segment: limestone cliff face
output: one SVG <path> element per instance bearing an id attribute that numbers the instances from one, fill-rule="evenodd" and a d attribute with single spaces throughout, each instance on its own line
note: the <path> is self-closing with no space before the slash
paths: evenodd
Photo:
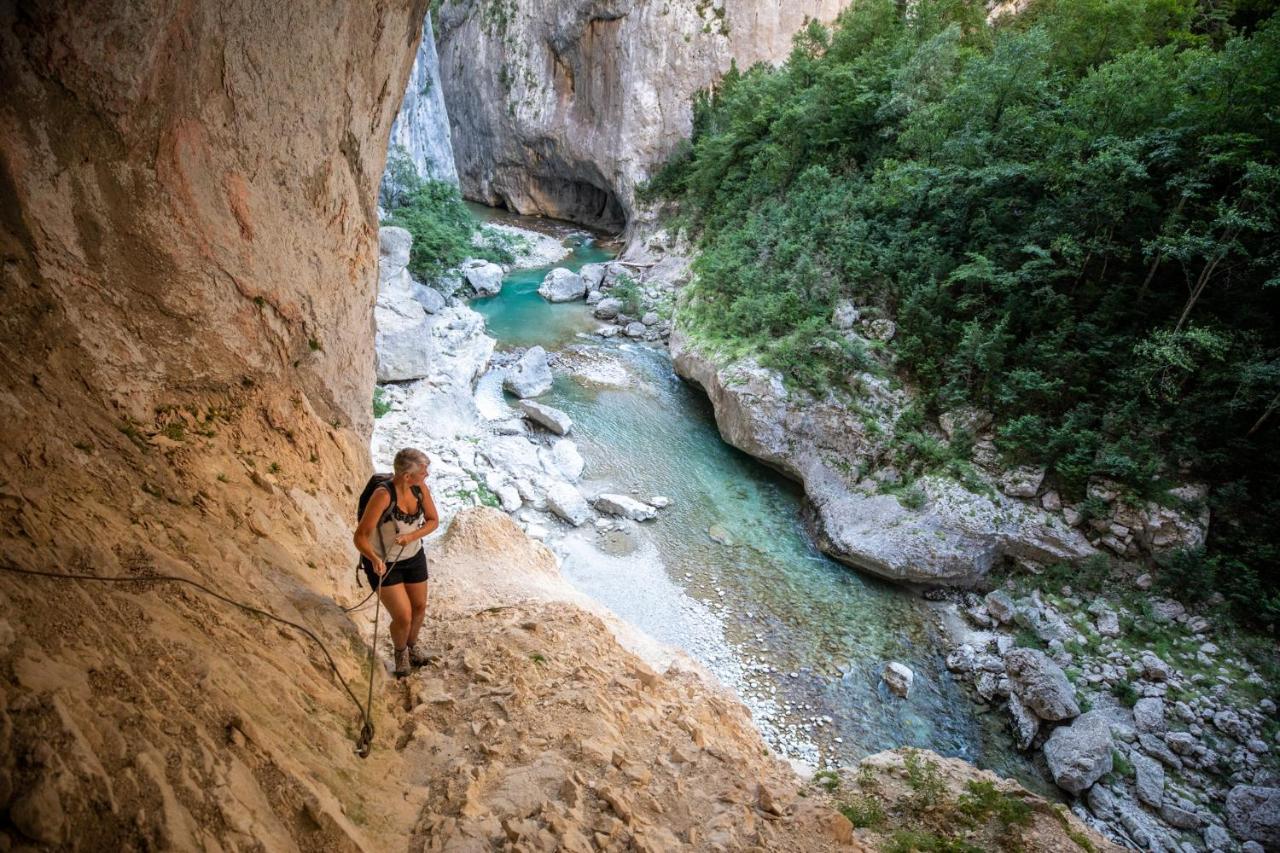
<path id="1" fill-rule="evenodd" d="M 458 183 L 450 132 L 449 120 L 440 79 L 439 65 L 431 17 L 424 17 L 422 37 L 412 68 L 401 106 L 391 129 L 390 147 L 404 150 L 421 178 Z"/>
<path id="2" fill-rule="evenodd" d="M 464 0 L 442 6 L 439 13 L 441 74 L 453 129 L 453 142 L 464 194 L 483 202 L 617 229 L 631 217 L 635 187 L 691 133 L 692 94 L 715 83 L 736 60 L 739 67 L 783 60 L 789 53 L 792 35 L 810 18 L 832 20 L 847 0 L 799 0 L 782 4 L 757 0 L 497 0 Z"/>
<path id="3" fill-rule="evenodd" d="M 0 7 L 0 292 L 0 564 L 126 576 L 177 573 L 308 624 L 333 648 L 346 678 L 358 678 L 362 643 L 328 595 L 349 589 L 351 490 L 367 476 L 377 250 L 375 193 L 391 124 L 417 48 L 426 0 L 308 7 L 272 0 L 144 1 L 130 4 L 28 3 Z M 166 584 L 92 585 L 1 576 L 0 587 L 0 803 L 13 821 L 0 831 L 3 847 L 32 840 L 66 849 L 204 848 L 333 849 L 398 846 L 397 803 L 372 802 L 380 823 L 362 827 L 355 797 L 339 803 L 334 791 L 376 791 L 396 761 L 385 752 L 361 763 L 348 736 L 354 710 L 315 648 L 287 630 Z"/>

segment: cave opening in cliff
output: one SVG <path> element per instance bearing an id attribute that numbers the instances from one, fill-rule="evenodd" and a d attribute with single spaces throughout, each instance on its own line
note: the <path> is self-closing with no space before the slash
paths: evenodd
<path id="1" fill-rule="evenodd" d="M 540 206 L 547 215 L 580 223 L 614 233 L 622 232 L 627 222 L 627 214 L 616 193 L 588 180 L 577 178 L 535 176 L 531 178 L 536 184 L 535 195 L 542 200 Z"/>

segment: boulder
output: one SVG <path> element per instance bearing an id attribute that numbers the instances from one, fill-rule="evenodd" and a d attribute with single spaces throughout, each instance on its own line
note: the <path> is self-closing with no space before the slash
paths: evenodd
<path id="1" fill-rule="evenodd" d="M 550 448 L 539 448 L 538 457 L 545 472 L 554 478 L 561 478 L 576 482 L 581 476 L 585 467 L 584 461 L 578 451 L 574 442 L 568 439 L 560 439 Z"/>
<path id="2" fill-rule="evenodd" d="M 1140 659 L 1141 674 L 1143 678 L 1155 682 L 1163 682 L 1169 680 L 1172 674 L 1172 670 L 1170 666 L 1155 654 L 1150 652 L 1145 652 Z"/>
<path id="3" fill-rule="evenodd" d="M 631 322 L 624 328 L 624 333 L 627 337 L 634 338 L 640 338 L 644 336 L 647 330 L 645 326 L 639 322 Z"/>
<path id="4" fill-rule="evenodd" d="M 994 590 L 985 596 L 984 602 L 987 610 L 991 617 L 1001 624 L 1008 624 L 1012 622 L 1015 616 L 1016 608 L 1012 598 L 1002 590 Z"/>
<path id="5" fill-rule="evenodd" d="M 476 259 L 471 259 L 463 262 L 460 269 L 466 280 L 479 296 L 493 296 L 501 292 L 504 273 L 502 267 L 494 263 Z"/>
<path id="6" fill-rule="evenodd" d="M 1136 792 L 1139 800 L 1154 809 L 1159 809 L 1163 802 L 1163 798 L 1165 782 L 1165 771 L 1159 762 L 1138 751 L 1134 751 L 1130 756 L 1130 760 L 1134 767 L 1136 776 L 1135 781 Z"/>
<path id="7" fill-rule="evenodd" d="M 1015 738 L 1018 748 L 1025 751 L 1029 749 L 1039 731 L 1040 721 L 1038 717 L 1027 708 L 1016 694 L 1009 697 L 1008 706 L 1013 723 Z"/>
<path id="8" fill-rule="evenodd" d="M 657 512 L 654 507 L 628 496 L 608 493 L 598 495 L 594 502 L 595 508 L 601 512 L 609 515 L 627 518 L 636 521 L 644 521 L 656 518 Z"/>
<path id="9" fill-rule="evenodd" d="M 410 260 L 410 255 L 413 237 L 408 230 L 398 226 L 381 226 L 379 230 L 379 262 L 380 278 L 387 278 L 407 266 Z"/>
<path id="10" fill-rule="evenodd" d="M 558 516 L 575 527 L 579 527 L 591 518 L 591 510 L 585 499 L 576 487 L 567 483 L 556 483 L 547 491 L 546 500 L 548 508 Z"/>
<path id="11" fill-rule="evenodd" d="M 592 291 L 597 290 L 601 287 L 604 282 L 607 270 L 607 265 L 599 263 L 591 263 L 583 266 L 578 273 L 583 280 L 587 289 Z"/>
<path id="12" fill-rule="evenodd" d="M 655 312 L 650 311 L 645 313 L 642 317 L 640 322 L 646 326 L 651 326 L 657 324 L 661 319 L 659 315 Z"/>
<path id="13" fill-rule="evenodd" d="M 1228 828 L 1240 838 L 1258 843 L 1269 849 L 1280 847 L 1280 788 L 1243 785 L 1237 785 L 1228 793 L 1226 801 L 1226 815 Z"/>
<path id="14" fill-rule="evenodd" d="M 968 433 L 971 437 L 975 437 L 993 421 L 993 416 L 991 412 L 973 407 L 962 407 L 942 413 L 939 417 L 939 425 L 949 441 L 955 439 L 957 432 L 962 430 Z"/>
<path id="15" fill-rule="evenodd" d="M 538 290 L 539 295 L 548 301 L 555 303 L 574 301 L 583 298 L 586 293 L 587 287 L 582 277 L 576 273 L 564 268 L 557 268 L 548 272 Z"/>
<path id="16" fill-rule="evenodd" d="M 1011 497 L 1030 498 L 1036 495 L 1045 477 L 1045 471 L 1044 467 L 1028 466 L 1021 466 L 1007 470 L 1000 475 L 999 482 L 1002 491 Z"/>
<path id="17" fill-rule="evenodd" d="M 837 330 L 846 331 L 852 329 L 860 317 L 860 313 L 856 306 L 848 299 L 838 301 L 833 311 L 832 323 Z"/>
<path id="18" fill-rule="evenodd" d="M 515 364 L 509 368 L 503 382 L 504 389 L 521 398 L 535 397 L 545 393 L 552 387 L 553 379 L 545 350 L 540 346 L 533 346 L 526 351 Z"/>
<path id="19" fill-rule="evenodd" d="M 882 672 L 882 678 L 890 692 L 901 698 L 906 698 L 910 692 L 914 679 L 914 675 L 911 669 L 905 665 L 898 662 L 891 662 L 886 664 Z"/>
<path id="20" fill-rule="evenodd" d="M 877 319 L 870 321 L 867 325 L 867 333 L 869 337 L 879 341 L 886 342 L 893 339 L 896 334 L 896 324 L 892 321 L 885 319 Z"/>
<path id="21" fill-rule="evenodd" d="M 411 286 L 410 291 L 413 297 L 423 308 L 429 314 L 435 314 L 444 309 L 446 303 L 445 298 L 439 291 L 414 281 Z"/>
<path id="22" fill-rule="evenodd" d="M 1151 732 L 1157 733 L 1165 731 L 1164 708 L 1164 701 L 1157 697 L 1148 697 L 1137 700 L 1133 708 L 1135 727 L 1138 732 Z"/>
<path id="23" fill-rule="evenodd" d="M 585 300 L 586 304 L 593 306 L 599 303 L 604 298 L 604 294 L 599 290 L 588 290 Z"/>
<path id="24" fill-rule="evenodd" d="M 595 317 L 602 319 L 612 319 L 616 318 L 623 308 L 623 302 L 617 298 L 611 297 L 604 297 L 596 304 L 593 312 Z"/>
<path id="25" fill-rule="evenodd" d="M 1015 648 L 1004 657 L 1005 670 L 1009 678 L 1012 692 L 1040 719 L 1050 721 L 1060 721 L 1079 716 L 1080 710 L 1073 688 L 1062 669 L 1045 654 L 1035 649 Z"/>
<path id="26" fill-rule="evenodd" d="M 945 663 L 949 671 L 963 673 L 972 672 L 975 668 L 975 651 L 972 645 L 963 644 L 952 650 L 947 656 Z"/>
<path id="27" fill-rule="evenodd" d="M 1194 550 L 1204 546 L 1211 517 L 1207 502 L 1208 488 L 1200 483 L 1173 489 L 1169 493 L 1174 505 L 1165 506 L 1152 502 L 1146 504 L 1140 515 L 1140 526 L 1137 531 L 1138 539 L 1151 553 L 1159 555 L 1185 550 Z"/>
<path id="28" fill-rule="evenodd" d="M 518 408 L 526 418 L 544 427 L 553 433 L 562 436 L 568 434 L 572 426 L 572 421 L 566 413 L 558 409 L 538 403 L 532 400 L 521 399 L 518 404 Z"/>
<path id="29" fill-rule="evenodd" d="M 375 305 L 375 368 L 377 381 L 381 383 L 426 379 L 439 383 L 468 384 L 474 381 L 486 367 L 493 352 L 494 341 L 485 334 L 484 320 L 478 313 L 464 305 L 444 307 L 430 316 L 406 286 L 394 285 L 380 292 Z"/>
<path id="30" fill-rule="evenodd" d="M 1070 725 L 1056 728 L 1044 745 L 1044 755 L 1054 782 L 1065 790 L 1077 795 L 1086 790 L 1112 769 L 1114 744 L 1109 722 L 1102 711 L 1091 711 L 1080 716 Z"/>

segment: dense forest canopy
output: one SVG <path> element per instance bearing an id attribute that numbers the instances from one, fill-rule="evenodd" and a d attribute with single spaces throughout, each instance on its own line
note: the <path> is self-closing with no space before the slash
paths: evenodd
<path id="1" fill-rule="evenodd" d="M 1169 500 L 1168 488 L 1193 478 L 1211 483 L 1214 521 L 1207 554 L 1184 555 L 1164 574 L 1199 591 L 1222 590 L 1268 622 L 1280 615 L 1280 335 L 1276 320 L 1280 299 L 1280 28 L 1271 3 L 1211 3 L 1194 0 L 1044 0 L 1015 15 L 988 21 L 981 2 L 857 0 L 829 30 L 815 23 L 800 35 L 785 66 L 732 71 L 715 91 L 698 97 L 693 138 L 645 191 L 671 200 L 699 236 L 701 253 L 680 321 L 698 338 L 752 349 L 795 384 L 835 393 L 848 371 L 891 362 L 920 391 L 923 410 L 911 419 L 970 404 L 996 413 L 999 446 L 1008 462 L 1044 464 L 1065 496 L 1081 500 L 1092 477 L 1119 481 L 1135 499 Z M 832 327 L 832 308 L 849 298 L 867 315 L 893 318 L 899 331 L 880 359 Z"/>

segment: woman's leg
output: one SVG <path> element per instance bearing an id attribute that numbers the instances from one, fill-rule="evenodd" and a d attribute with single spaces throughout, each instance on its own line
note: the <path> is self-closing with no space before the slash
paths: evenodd
<path id="1" fill-rule="evenodd" d="M 419 583 L 407 583 L 403 584 L 411 609 L 410 625 L 407 634 L 408 645 L 412 647 L 416 644 L 426 611 L 428 595 L 428 583 L 426 581 Z"/>
<path id="2" fill-rule="evenodd" d="M 391 619 L 390 632 L 394 648 L 400 650 L 406 647 L 412 619 L 412 609 L 409 596 L 405 589 L 406 584 L 398 584 L 391 586 L 383 586 L 380 591 L 380 598 Z"/>

